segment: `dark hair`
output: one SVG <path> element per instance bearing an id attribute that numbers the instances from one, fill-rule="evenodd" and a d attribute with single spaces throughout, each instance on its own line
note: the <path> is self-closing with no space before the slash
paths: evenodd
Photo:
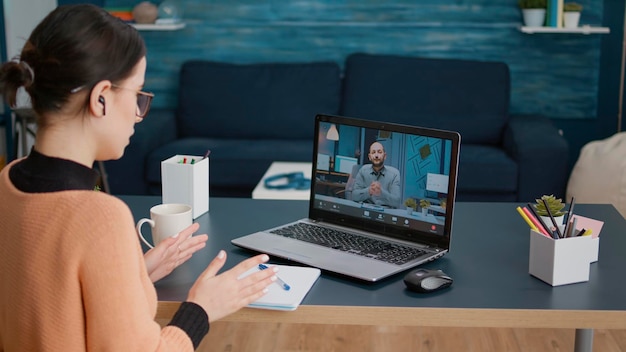
<path id="1" fill-rule="evenodd" d="M 15 106 L 17 90 L 23 86 L 30 96 L 33 109 L 40 116 L 49 111 L 58 111 L 68 100 L 70 95 L 78 89 L 91 90 L 95 84 L 103 80 L 109 80 L 115 83 L 129 77 L 139 60 L 146 55 L 146 48 L 143 40 L 135 28 L 115 17 L 99 7 L 87 4 L 59 6 L 44 18 L 33 31 L 25 44 L 19 57 L 3 65 L 0 69 L 0 91 L 5 97 L 10 106 Z"/>

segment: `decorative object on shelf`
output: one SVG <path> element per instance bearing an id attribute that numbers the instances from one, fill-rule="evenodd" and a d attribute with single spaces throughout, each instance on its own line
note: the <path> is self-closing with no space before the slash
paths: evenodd
<path id="1" fill-rule="evenodd" d="M 139 24 L 151 24 L 155 23 L 158 15 L 158 9 L 156 5 L 148 1 L 143 1 L 135 6 L 132 11 L 133 17 L 135 22 Z"/>
<path id="2" fill-rule="evenodd" d="M 158 16 L 155 24 L 173 24 L 182 22 L 183 10 L 178 1 L 174 0 L 164 0 L 158 7 Z"/>
<path id="3" fill-rule="evenodd" d="M 429 200 L 425 199 L 421 199 L 419 203 L 421 209 L 422 215 L 426 216 L 428 212 L 428 206 L 429 208 L 431 204 Z"/>
<path id="4" fill-rule="evenodd" d="M 579 22 L 582 9 L 582 5 L 574 2 L 564 3 L 563 12 L 563 26 L 566 28 L 576 28 L 579 26 Z"/>
<path id="5" fill-rule="evenodd" d="M 559 28 L 563 27 L 563 12 L 564 0 L 547 0 L 546 18 L 545 27 Z"/>
<path id="6" fill-rule="evenodd" d="M 525 26 L 532 27 L 542 27 L 545 23 L 546 16 L 547 0 L 519 0 L 518 4 L 522 12 L 524 22 Z"/>
<path id="7" fill-rule="evenodd" d="M 407 198 L 404 203 L 407 208 L 407 214 L 410 215 L 414 212 L 417 207 L 417 203 L 415 199 L 413 198 Z"/>

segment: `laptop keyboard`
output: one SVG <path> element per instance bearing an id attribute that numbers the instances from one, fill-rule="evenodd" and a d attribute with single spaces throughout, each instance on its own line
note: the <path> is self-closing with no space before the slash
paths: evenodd
<path id="1" fill-rule="evenodd" d="M 327 247 L 346 252 L 351 253 L 386 262 L 399 265 L 409 262 L 427 253 L 427 252 L 416 248 L 395 244 L 350 233 L 345 232 L 304 223 L 296 223 L 285 227 L 271 231 L 271 233 Z"/>

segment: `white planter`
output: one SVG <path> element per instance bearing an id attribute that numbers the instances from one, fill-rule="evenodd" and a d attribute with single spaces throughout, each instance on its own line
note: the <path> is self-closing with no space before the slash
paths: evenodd
<path id="1" fill-rule="evenodd" d="M 545 22 L 546 13 L 546 9 L 522 9 L 522 13 L 525 26 L 530 27 L 540 27 L 544 26 Z"/>
<path id="2" fill-rule="evenodd" d="M 566 28 L 577 28 L 579 25 L 580 16 L 581 12 L 569 12 L 569 11 L 563 13 L 563 26 Z"/>

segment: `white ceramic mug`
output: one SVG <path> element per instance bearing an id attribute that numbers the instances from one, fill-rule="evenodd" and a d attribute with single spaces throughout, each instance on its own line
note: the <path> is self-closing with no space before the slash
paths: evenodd
<path id="1" fill-rule="evenodd" d="M 192 224 L 192 207 L 185 204 L 160 204 L 150 208 L 150 219 L 144 217 L 138 221 L 136 227 L 137 232 L 140 238 L 149 248 L 153 248 L 161 242 L 165 238 L 177 235 L 178 233 Z M 151 227 L 153 244 L 149 243 L 141 231 L 142 225 L 147 222 Z"/>

